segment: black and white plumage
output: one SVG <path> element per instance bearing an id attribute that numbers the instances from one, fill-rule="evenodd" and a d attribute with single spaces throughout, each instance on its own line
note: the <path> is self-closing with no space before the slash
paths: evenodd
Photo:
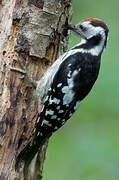
<path id="1" fill-rule="evenodd" d="M 37 119 L 37 123 L 35 131 L 35 137 L 32 143 L 29 143 L 18 156 L 16 164 L 17 169 L 22 160 L 26 161 L 25 162 L 25 169 L 31 161 L 38 150 L 45 141 L 48 138 L 57 130 L 65 124 L 66 122 L 72 115 L 78 107 L 82 100 L 85 98 L 92 88 L 98 76 L 99 71 L 100 67 L 100 63 L 101 55 L 105 46 L 106 46 L 108 33 L 108 28 L 105 23 L 101 20 L 96 18 L 90 18 L 80 22 L 79 24 L 75 25 L 67 25 L 67 28 L 73 31 L 81 37 L 81 42 L 75 46 L 70 50 L 57 59 L 52 66 L 48 69 L 43 78 L 39 81 L 36 89 L 38 97 L 39 105 L 42 105 L 42 109 L 39 118 Z"/>

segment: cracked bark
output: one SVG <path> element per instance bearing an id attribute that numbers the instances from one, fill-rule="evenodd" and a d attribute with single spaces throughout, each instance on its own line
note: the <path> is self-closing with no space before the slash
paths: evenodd
<path id="1" fill-rule="evenodd" d="M 37 101 L 34 88 L 31 85 L 26 78 L 22 79 L 19 77 L 22 76 L 18 73 L 10 71 L 7 66 L 10 65 L 14 67 L 19 67 L 19 63 L 17 61 L 17 55 L 19 55 L 25 64 L 27 56 L 28 58 L 28 62 L 27 71 L 34 80 L 39 80 L 42 76 L 46 70 L 56 59 L 59 53 L 63 53 L 66 47 L 67 36 L 67 32 L 64 32 L 62 25 L 66 23 L 68 17 L 71 0 L 4 0 L 0 0 L 0 79 L 1 77 L 0 86 L 0 156 L 0 180 L 23 180 L 23 166 L 20 170 L 20 172 L 16 172 L 14 167 L 16 158 L 18 154 L 22 149 L 24 145 L 28 143 L 30 139 L 33 135 L 33 129 L 38 115 L 37 106 Z M 25 179 L 34 180 L 41 179 L 44 160 L 48 142 L 46 142 L 43 146 L 39 152 L 35 157 L 30 166 L 28 175 Z"/>

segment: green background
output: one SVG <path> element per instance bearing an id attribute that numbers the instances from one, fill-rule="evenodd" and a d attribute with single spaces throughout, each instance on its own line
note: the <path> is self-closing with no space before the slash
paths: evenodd
<path id="1" fill-rule="evenodd" d="M 107 23 L 110 30 L 108 43 L 107 48 L 103 53 L 100 73 L 95 85 L 91 92 L 86 99 L 82 103 L 77 111 L 64 127 L 54 134 L 50 140 L 46 157 L 44 168 L 43 180 L 110 180 L 119 180 L 119 96 L 118 98 L 119 92 L 119 1 L 117 0 L 111 1 L 113 0 L 73 0 L 73 10 L 74 14 L 73 19 L 73 23 L 78 23 L 80 20 L 91 17 L 97 17 L 103 19 Z M 70 43 L 70 48 L 81 40 L 71 34 Z"/>

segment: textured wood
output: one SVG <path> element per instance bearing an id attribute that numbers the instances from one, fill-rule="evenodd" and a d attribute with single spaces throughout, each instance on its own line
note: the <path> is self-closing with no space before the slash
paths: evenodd
<path id="1" fill-rule="evenodd" d="M 19 55 L 25 65 L 26 59 L 28 57 L 28 62 L 27 71 L 34 80 L 39 80 L 43 75 L 46 70 L 53 62 L 58 57 L 58 52 L 62 53 L 64 49 L 66 37 L 63 31 L 62 25 L 66 23 L 68 17 L 70 4 L 70 0 L 40 0 L 36 1 L 26 0 L 2 0 L 0 3 L 0 79 L 1 77 L 0 86 L 0 132 L 0 180 L 11 180 L 24 179 L 23 174 L 23 166 L 20 170 L 20 172 L 15 172 L 14 165 L 15 167 L 15 160 L 18 154 L 24 146 L 30 139 L 33 135 L 33 129 L 38 115 L 37 106 L 37 100 L 34 88 L 28 81 L 26 78 L 22 79 L 20 78 L 22 75 L 16 72 L 11 71 L 8 69 L 8 65 L 15 67 L 20 67 L 17 59 L 17 55 Z M 43 164 L 47 147 L 47 141 L 46 143 L 32 162 L 30 166 L 28 175 L 26 179 L 33 180 L 42 178 L 42 174 Z"/>

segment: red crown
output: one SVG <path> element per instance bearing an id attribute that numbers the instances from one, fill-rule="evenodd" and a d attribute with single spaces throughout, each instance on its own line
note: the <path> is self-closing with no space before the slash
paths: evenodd
<path id="1" fill-rule="evenodd" d="M 103 21 L 101 19 L 97 18 L 86 18 L 88 19 L 84 19 L 84 21 L 92 21 L 96 20 L 99 21 Z"/>

